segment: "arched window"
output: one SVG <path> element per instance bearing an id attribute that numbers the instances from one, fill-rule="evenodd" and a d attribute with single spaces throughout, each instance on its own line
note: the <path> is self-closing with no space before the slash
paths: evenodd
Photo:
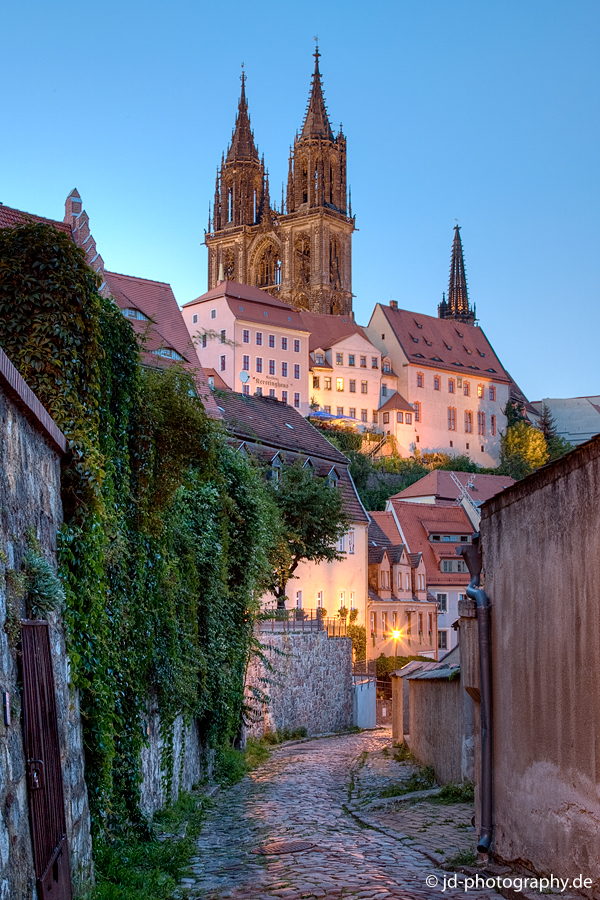
<path id="1" fill-rule="evenodd" d="M 281 282 L 281 262 L 278 248 L 270 243 L 264 249 L 260 257 L 257 268 L 257 282 L 259 287 L 266 287 L 279 285 Z"/>
<path id="2" fill-rule="evenodd" d="M 301 179 L 302 195 L 302 202 L 305 203 L 308 201 L 308 171 L 307 164 L 305 160 L 303 160 L 302 165 L 302 175 Z"/>
<path id="3" fill-rule="evenodd" d="M 230 186 L 227 193 L 227 221 L 231 223 L 233 216 L 233 190 Z"/>

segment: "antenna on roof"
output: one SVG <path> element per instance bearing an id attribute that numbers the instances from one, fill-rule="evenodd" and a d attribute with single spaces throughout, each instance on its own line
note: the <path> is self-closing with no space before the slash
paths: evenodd
<path id="1" fill-rule="evenodd" d="M 475 531 L 479 530 L 481 519 L 481 514 L 479 509 L 469 492 L 469 488 L 474 488 L 475 475 L 464 484 L 459 480 L 455 472 L 450 471 L 450 475 L 460 492 L 455 502 L 455 506 L 462 506 Z"/>

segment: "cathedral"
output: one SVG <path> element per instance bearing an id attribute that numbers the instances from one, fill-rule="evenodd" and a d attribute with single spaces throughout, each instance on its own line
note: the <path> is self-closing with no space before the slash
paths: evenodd
<path id="1" fill-rule="evenodd" d="M 318 313 L 345 315 L 352 313 L 351 244 L 355 221 L 347 200 L 346 165 L 346 139 L 341 129 L 334 137 L 324 99 L 317 46 L 309 101 L 302 128 L 290 150 L 286 197 L 282 196 L 280 209 L 271 203 L 268 176 L 263 158 L 259 157 L 250 123 L 243 71 L 241 93 L 232 141 L 217 173 L 214 202 L 205 238 L 209 253 L 208 290 L 224 279 L 255 286 L 296 307 Z"/>

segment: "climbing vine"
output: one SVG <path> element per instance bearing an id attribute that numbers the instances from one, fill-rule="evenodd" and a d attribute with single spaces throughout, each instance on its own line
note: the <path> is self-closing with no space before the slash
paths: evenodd
<path id="1" fill-rule="evenodd" d="M 143 368 L 134 331 L 113 302 L 98 293 L 98 280 L 69 238 L 44 224 L 0 230 L 0 344 L 68 438 L 68 451 L 63 464 L 62 491 L 65 523 L 59 536 L 59 568 L 65 596 L 64 616 L 74 684 L 80 691 L 88 789 L 95 835 L 106 837 L 119 828 L 145 829 L 139 807 L 141 778 L 140 754 L 145 742 L 149 701 L 157 703 L 164 737 L 170 736 L 178 713 L 188 722 L 196 716 L 206 745 L 219 747 L 234 739 L 240 725 L 243 705 L 243 683 L 259 597 L 267 580 L 276 512 L 258 472 L 228 447 L 220 427 L 208 418 L 196 393 L 192 374 L 177 365 L 163 371 Z M 173 777 L 173 762 L 167 753 L 163 763 L 167 783 Z"/>

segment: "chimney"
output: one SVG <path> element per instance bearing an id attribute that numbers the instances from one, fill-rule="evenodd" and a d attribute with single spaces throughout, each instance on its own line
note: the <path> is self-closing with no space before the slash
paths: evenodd
<path id="1" fill-rule="evenodd" d="M 393 309 L 397 310 L 398 308 L 398 302 L 395 300 L 390 300 L 390 308 Z"/>

